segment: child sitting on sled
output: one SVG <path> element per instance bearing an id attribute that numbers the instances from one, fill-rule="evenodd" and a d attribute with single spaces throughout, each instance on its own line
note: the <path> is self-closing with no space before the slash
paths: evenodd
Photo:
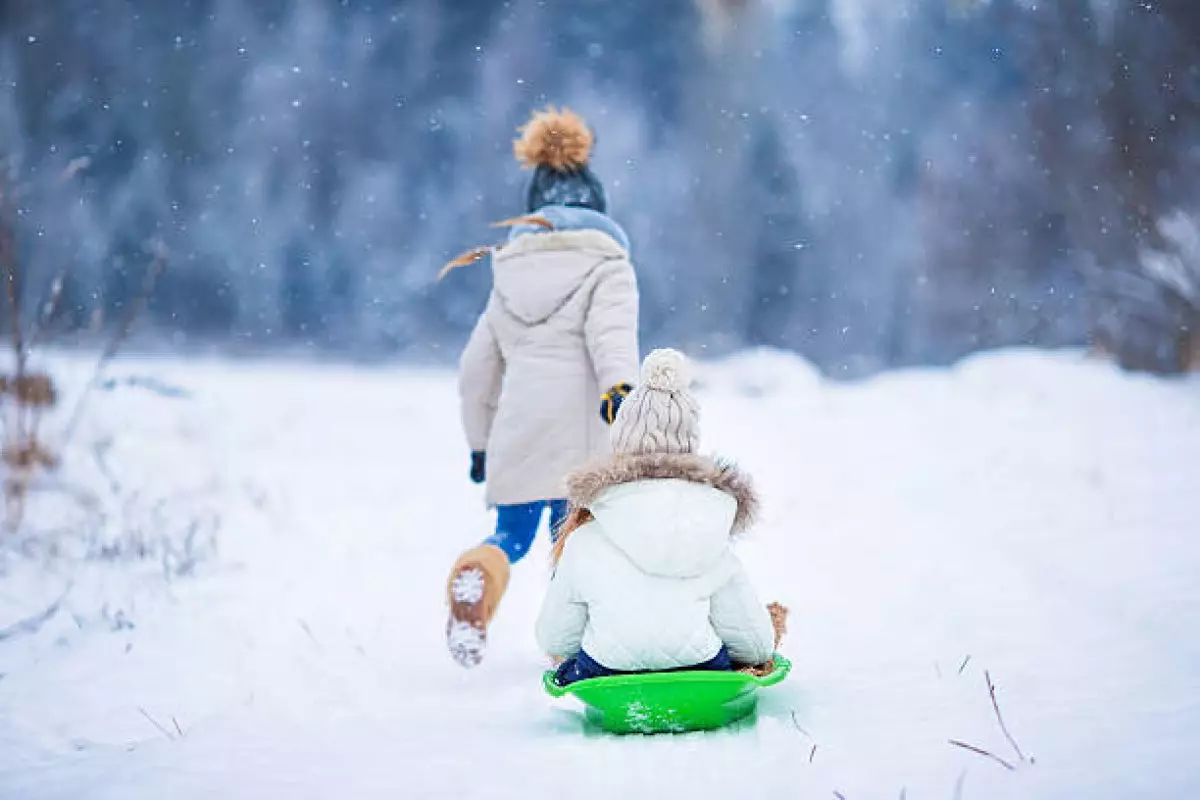
<path id="1" fill-rule="evenodd" d="M 614 456 L 600 464 L 571 474 L 567 482 L 571 511 L 553 550 L 554 572 L 536 627 L 539 645 L 558 665 L 556 678 L 560 685 L 611 674 L 686 669 L 701 670 L 768 669 L 778 640 L 773 622 L 783 626 L 783 607 L 767 608 L 757 597 L 740 562 L 730 549 L 730 539 L 749 528 L 758 503 L 748 477 L 732 466 L 698 455 L 698 407 L 689 390 L 686 359 L 674 350 L 657 350 L 645 360 L 640 382 L 621 406 L 610 432 Z"/>

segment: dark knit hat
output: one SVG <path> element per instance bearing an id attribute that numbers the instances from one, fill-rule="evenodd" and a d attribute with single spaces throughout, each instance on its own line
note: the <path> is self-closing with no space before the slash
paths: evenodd
<path id="1" fill-rule="evenodd" d="M 604 214 L 607 210 L 607 200 L 603 185 L 590 169 L 589 162 L 594 137 L 583 118 L 569 109 L 557 110 L 553 106 L 538 112 L 520 129 L 521 137 L 514 141 L 514 153 L 522 166 L 535 170 L 526 195 L 526 212 L 531 213 L 546 205 L 552 204 L 588 208 Z"/>

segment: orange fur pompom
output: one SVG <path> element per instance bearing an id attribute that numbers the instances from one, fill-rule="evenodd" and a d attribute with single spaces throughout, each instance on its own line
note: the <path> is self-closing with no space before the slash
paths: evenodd
<path id="1" fill-rule="evenodd" d="M 514 154 L 523 167 L 532 168 L 543 165 L 560 172 L 576 170 L 587 164 L 593 143 L 593 136 L 583 117 L 568 109 L 558 110 L 551 106 L 543 111 L 535 112 L 530 121 L 517 130 L 523 135 L 514 141 Z"/>

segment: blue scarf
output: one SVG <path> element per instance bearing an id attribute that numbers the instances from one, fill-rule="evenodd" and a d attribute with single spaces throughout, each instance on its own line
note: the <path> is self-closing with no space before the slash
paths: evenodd
<path id="1" fill-rule="evenodd" d="M 543 217 L 553 225 L 555 231 L 582 230 L 597 230 L 613 238 L 628 253 L 630 249 L 629 241 L 624 229 L 607 215 L 587 208 L 558 205 L 546 205 L 535 211 L 534 215 Z M 546 232 L 544 228 L 534 225 L 518 225 L 510 229 L 508 242 L 521 235 Z"/>

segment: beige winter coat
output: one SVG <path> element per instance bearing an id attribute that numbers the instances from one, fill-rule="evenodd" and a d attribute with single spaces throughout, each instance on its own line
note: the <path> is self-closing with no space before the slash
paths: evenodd
<path id="1" fill-rule="evenodd" d="M 596 229 L 525 233 L 493 254 L 493 288 L 487 306 L 471 336 L 461 360 L 460 391 L 463 424 L 470 449 L 487 451 L 487 502 L 490 507 L 566 497 L 565 475 L 589 460 L 609 453 L 608 429 L 600 414 L 601 395 L 613 385 L 637 380 L 639 365 L 637 336 L 639 299 L 634 271 L 626 252 L 614 239 Z"/>

